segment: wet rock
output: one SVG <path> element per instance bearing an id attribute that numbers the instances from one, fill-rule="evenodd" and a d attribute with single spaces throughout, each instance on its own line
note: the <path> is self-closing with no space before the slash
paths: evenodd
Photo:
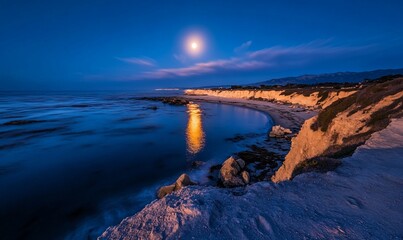
<path id="1" fill-rule="evenodd" d="M 166 104 L 179 106 L 182 105 L 186 105 L 190 102 L 187 100 L 182 98 L 176 97 L 142 97 L 144 98 L 140 98 L 140 100 L 158 101 L 162 102 Z"/>
<path id="2" fill-rule="evenodd" d="M 282 127 L 279 125 L 275 125 L 277 126 L 273 126 L 271 132 L 269 134 L 270 137 L 275 137 L 279 138 L 284 137 L 288 134 L 292 134 L 292 131 L 290 129 Z"/>
<path id="3" fill-rule="evenodd" d="M 237 158 L 236 161 L 241 169 L 243 169 L 245 166 L 245 161 L 240 158 Z"/>
<path id="4" fill-rule="evenodd" d="M 223 163 L 221 168 L 220 171 L 220 178 L 224 187 L 232 187 L 243 186 L 244 184 L 243 180 L 242 179 L 238 174 L 239 174 L 241 169 L 238 163 L 235 159 L 234 157 L 230 157 Z"/>
<path id="5" fill-rule="evenodd" d="M 281 160 L 285 157 L 274 152 L 269 151 L 266 149 L 262 147 L 260 147 L 256 145 L 252 145 L 248 147 L 251 149 L 237 153 L 237 157 L 238 156 L 247 163 L 249 164 L 250 163 L 261 162 L 270 164 L 276 161 Z"/>
<path id="6" fill-rule="evenodd" d="M 171 98 L 173 99 L 166 99 L 161 102 L 172 105 L 186 105 L 190 102 L 188 100 L 176 98 Z"/>
<path id="7" fill-rule="evenodd" d="M 186 186 L 193 185 L 197 184 L 191 180 L 190 177 L 186 174 L 182 174 L 176 181 L 175 183 L 170 185 L 161 187 L 157 192 L 157 197 L 160 199 L 173 192 L 181 189 Z"/>
<path id="8" fill-rule="evenodd" d="M 250 177 L 248 172 L 247 171 L 243 171 L 241 174 L 242 180 L 243 180 L 245 184 L 249 184 L 250 180 Z"/>
<path id="9" fill-rule="evenodd" d="M 236 135 L 235 136 L 231 138 L 227 138 L 225 139 L 226 141 L 237 142 L 244 140 L 245 140 L 245 136 L 243 136 L 238 134 Z"/>
<path id="10" fill-rule="evenodd" d="M 250 177 L 250 182 L 259 181 L 266 181 L 267 177 L 272 175 L 273 171 L 278 167 L 278 162 L 282 162 L 285 157 L 281 154 L 269 151 L 262 147 L 255 145 L 251 145 L 253 146 L 249 146 L 250 150 L 239 152 L 237 154 L 240 158 L 246 162 L 247 166 L 248 173 Z"/>

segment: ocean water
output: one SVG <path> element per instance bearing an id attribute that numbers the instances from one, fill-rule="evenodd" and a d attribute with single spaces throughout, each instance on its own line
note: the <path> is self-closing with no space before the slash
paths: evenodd
<path id="1" fill-rule="evenodd" d="M 1 93 L 0 98 L 0 231 L 2 239 L 94 239 L 104 231 L 108 226 L 118 224 L 123 218 L 134 214 L 147 204 L 155 199 L 155 191 L 162 185 L 171 183 L 184 171 L 201 184 L 211 184 L 206 176 L 210 166 L 221 162 L 233 153 L 245 149 L 247 145 L 264 138 L 265 134 L 272 124 L 270 117 L 263 113 L 250 109 L 220 104 L 193 102 L 185 106 L 171 106 L 156 102 L 132 99 L 135 97 L 160 93 L 99 93 L 55 93 L 49 94 L 33 93 Z M 203 166 L 196 168 L 192 167 L 193 161 L 203 161 Z M 230 140 L 239 135 L 246 136 L 243 140 L 234 142 Z"/>

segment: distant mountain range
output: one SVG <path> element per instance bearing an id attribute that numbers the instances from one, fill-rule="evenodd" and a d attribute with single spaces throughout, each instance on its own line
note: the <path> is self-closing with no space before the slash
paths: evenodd
<path id="1" fill-rule="evenodd" d="M 299 84 L 312 84 L 330 82 L 335 82 L 339 83 L 348 82 L 360 82 L 367 79 L 375 79 L 384 76 L 388 75 L 403 74 L 403 68 L 398 69 L 390 69 L 378 70 L 363 72 L 342 72 L 322 74 L 312 75 L 304 75 L 296 77 L 289 77 L 273 79 L 265 81 L 252 84 L 246 84 L 246 86 L 274 85 Z"/>

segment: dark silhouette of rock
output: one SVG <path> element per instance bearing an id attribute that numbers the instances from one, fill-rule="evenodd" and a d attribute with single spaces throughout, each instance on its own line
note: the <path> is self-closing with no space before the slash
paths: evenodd
<path id="1" fill-rule="evenodd" d="M 166 104 L 179 106 L 184 105 L 186 105 L 190 102 L 187 100 L 182 98 L 176 97 L 142 97 L 144 98 L 140 98 L 140 100 L 159 101 Z"/>
<path id="2" fill-rule="evenodd" d="M 236 161 L 238 164 L 241 170 L 242 169 L 245 167 L 245 161 L 243 159 L 239 158 L 237 158 Z"/>

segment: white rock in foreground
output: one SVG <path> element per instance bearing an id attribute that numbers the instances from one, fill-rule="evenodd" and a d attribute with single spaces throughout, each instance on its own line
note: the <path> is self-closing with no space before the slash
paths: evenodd
<path id="1" fill-rule="evenodd" d="M 362 146 L 358 148 L 352 157 L 344 159 L 342 165 L 334 172 L 329 172 L 325 174 L 311 173 L 299 175 L 292 181 L 276 184 L 265 182 L 254 184 L 244 188 L 244 190 L 222 189 L 210 187 L 192 186 L 184 188 L 150 204 L 134 216 L 126 218 L 117 226 L 108 228 L 99 239 L 263 239 L 401 239 L 403 235 L 403 159 L 403 119 L 395 120 L 385 129 L 375 134 Z"/>
<path id="2" fill-rule="evenodd" d="M 282 127 L 279 125 L 275 125 L 277 126 L 273 126 L 271 132 L 269 134 L 270 137 L 283 137 L 288 134 L 290 134 L 293 132 L 290 129 Z"/>
<path id="3" fill-rule="evenodd" d="M 157 196 L 158 198 L 162 198 L 171 193 L 179 190 L 186 186 L 193 185 L 197 184 L 196 183 L 192 181 L 188 175 L 186 174 L 182 174 L 176 181 L 174 184 L 166 186 L 161 187 L 157 192 Z"/>

